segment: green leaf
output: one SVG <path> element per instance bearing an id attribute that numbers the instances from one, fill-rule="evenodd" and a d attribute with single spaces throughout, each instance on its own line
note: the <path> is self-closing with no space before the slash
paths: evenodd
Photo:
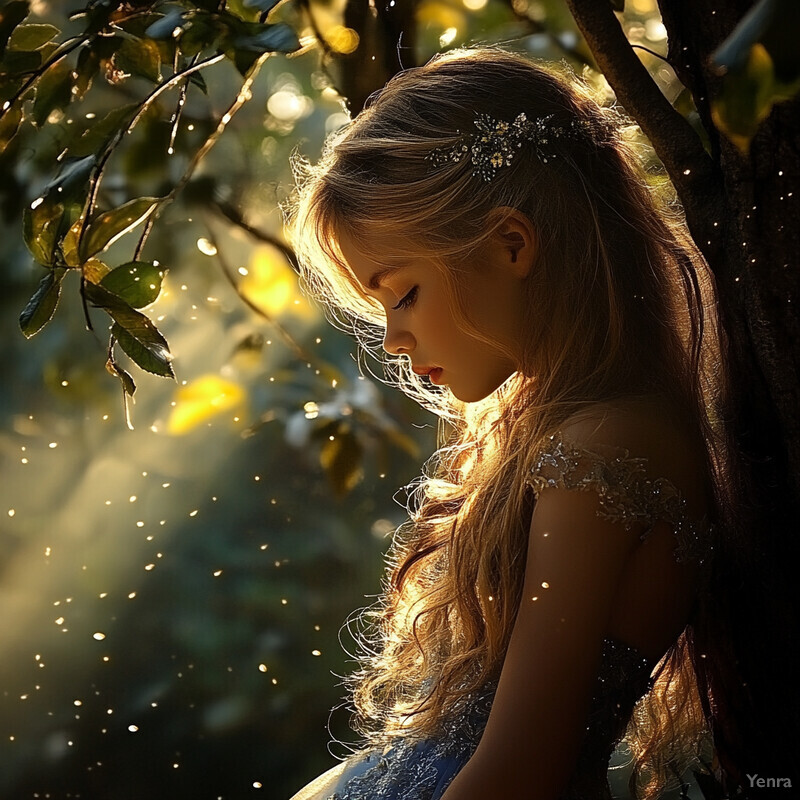
<path id="1" fill-rule="evenodd" d="M 156 83 L 161 82 L 161 59 L 158 45 L 153 40 L 129 39 L 125 38 L 114 58 L 115 65 L 124 72 L 145 78 Z"/>
<path id="2" fill-rule="evenodd" d="M 150 262 L 134 261 L 122 265 L 112 270 L 100 281 L 100 285 L 113 293 L 135 308 L 142 308 L 154 302 L 160 294 L 164 271 Z"/>
<path id="3" fill-rule="evenodd" d="M 49 67 L 36 84 L 36 94 L 33 106 L 32 115 L 34 123 L 37 127 L 43 126 L 52 112 L 57 109 L 65 108 L 71 102 L 72 71 L 65 58 Z"/>
<path id="4" fill-rule="evenodd" d="M 261 54 L 267 52 L 278 52 L 287 53 L 297 51 L 301 46 L 294 30 L 284 22 L 272 25 L 247 24 L 249 33 L 234 37 L 233 44 L 236 50 Z"/>
<path id="5" fill-rule="evenodd" d="M 41 51 L 27 51 L 7 50 L 3 62 L 4 71 L 9 75 L 17 76 L 32 73 L 39 69 L 43 63 Z"/>
<path id="6" fill-rule="evenodd" d="M 173 31 L 177 28 L 182 28 L 185 22 L 184 13 L 181 9 L 173 9 L 146 28 L 145 35 L 153 39 L 169 39 L 173 38 Z"/>
<path id="7" fill-rule="evenodd" d="M 18 103 L 4 112 L 0 118 L 0 153 L 2 153 L 16 134 L 22 121 L 22 111 Z"/>
<path id="8" fill-rule="evenodd" d="M 27 246 L 36 260 L 46 266 L 52 266 L 55 261 L 56 245 L 63 230 L 70 228 L 78 214 L 88 189 L 87 180 L 95 163 L 95 155 L 82 158 L 65 160 L 58 176 L 47 185 L 42 195 L 34 200 L 23 212 L 23 236 Z"/>
<path id="9" fill-rule="evenodd" d="M 85 260 L 107 249 L 119 238 L 129 232 L 141 223 L 153 212 L 158 202 L 158 198 L 150 197 L 144 197 L 131 200 L 119 207 L 101 214 L 91 221 L 82 239 L 80 251 L 81 259 Z"/>
<path id="10" fill-rule="evenodd" d="M 99 70 L 101 58 L 96 50 L 90 46 L 85 46 L 80 51 L 78 55 L 75 72 L 76 76 L 74 80 L 75 97 L 79 100 L 85 96 L 91 86 L 94 79 Z"/>
<path id="11" fill-rule="evenodd" d="M 29 10 L 29 5 L 27 0 L 15 0 L 15 2 L 6 3 L 0 10 L 0 59 L 4 57 L 8 42 L 16 27 L 28 16 Z"/>
<path id="12" fill-rule="evenodd" d="M 136 385 L 134 380 L 131 375 L 118 364 L 114 358 L 110 356 L 106 363 L 106 370 L 112 375 L 120 380 L 125 394 L 130 397 L 134 396 L 136 389 Z"/>
<path id="13" fill-rule="evenodd" d="M 51 320 L 57 307 L 61 290 L 61 282 L 66 270 L 62 268 L 57 268 L 49 271 L 41 281 L 38 288 L 20 315 L 19 324 L 22 332 L 27 338 L 31 338 Z"/>
<path id="14" fill-rule="evenodd" d="M 125 353 L 143 370 L 165 377 L 175 377 L 170 363 L 172 359 L 167 342 L 147 316 L 135 310 L 123 300 L 103 287 L 88 283 L 84 283 L 84 292 L 86 299 L 96 307 L 104 309 L 114 321 L 112 334 L 117 340 Z"/>
<path id="15" fill-rule="evenodd" d="M 60 226 L 64 213 L 64 205 L 48 194 L 37 199 L 23 211 L 23 234 L 26 245 L 37 262 L 46 266 L 52 266 L 55 259 L 55 248 Z"/>
<path id="16" fill-rule="evenodd" d="M 147 318 L 143 317 L 148 323 L 149 327 L 142 325 L 130 328 L 124 328 L 117 322 L 112 328 L 112 333 L 116 338 L 123 350 L 141 369 L 160 376 L 174 378 L 174 372 L 170 362 L 171 358 L 166 341 Z"/>
<path id="17" fill-rule="evenodd" d="M 769 114 L 775 99 L 774 88 L 774 71 L 771 59 L 763 45 L 757 43 L 751 47 L 747 62 L 743 68 L 728 73 L 723 79 L 721 91 L 712 104 L 712 118 L 717 128 L 721 131 L 745 154 L 749 151 L 750 142 L 763 119 Z"/>
<path id="18" fill-rule="evenodd" d="M 207 49 L 216 49 L 221 41 L 228 36 L 229 28 L 225 23 L 230 21 L 226 18 L 220 19 L 204 15 L 196 14 L 192 19 L 192 26 L 187 26 L 180 38 L 180 47 L 183 54 L 189 58 Z"/>
<path id="19" fill-rule="evenodd" d="M 127 104 L 114 109 L 107 114 L 104 118 L 81 133 L 79 138 L 69 144 L 69 151 L 71 155 L 78 157 L 87 157 L 91 154 L 102 153 L 113 138 L 121 131 L 126 129 L 139 109 L 139 104 Z"/>
<path id="20" fill-rule="evenodd" d="M 18 26 L 14 31 L 9 40 L 8 47 L 17 50 L 36 50 L 60 34 L 59 29 L 52 25 L 48 24 L 28 24 Z"/>

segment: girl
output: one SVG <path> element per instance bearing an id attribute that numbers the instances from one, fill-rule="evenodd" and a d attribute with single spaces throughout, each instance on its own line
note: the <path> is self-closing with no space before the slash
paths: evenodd
<path id="1" fill-rule="evenodd" d="M 505 51 L 477 49 L 452 52 L 396 76 L 330 144 L 318 167 L 299 163 L 299 192 L 290 217 L 306 286 L 354 327 L 367 348 L 378 328 L 391 372 L 400 386 L 446 421 L 444 444 L 416 491 L 412 515 L 393 542 L 389 579 L 351 689 L 359 728 L 368 746 L 297 793 L 294 800 L 455 800 L 609 798 L 606 769 L 613 749 L 626 732 L 635 759 L 632 787 L 640 797 L 655 798 L 668 783 L 668 771 L 686 766 L 701 745 L 705 722 L 694 674 L 702 662 L 692 642 L 704 605 L 716 503 L 709 355 L 714 351 L 703 316 L 707 278 L 678 216 L 656 197 L 615 113 L 598 105 L 583 82 Z"/>

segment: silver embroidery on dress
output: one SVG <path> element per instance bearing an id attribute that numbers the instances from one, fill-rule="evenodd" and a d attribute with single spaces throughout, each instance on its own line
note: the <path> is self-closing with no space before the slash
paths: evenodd
<path id="1" fill-rule="evenodd" d="M 648 477 L 646 470 L 647 459 L 630 457 L 629 451 L 619 448 L 612 457 L 566 444 L 561 432 L 548 436 L 547 444 L 539 451 L 527 480 L 537 497 L 541 490 L 547 488 L 563 488 L 597 492 L 600 502 L 599 517 L 620 523 L 628 530 L 634 523 L 644 523 L 649 526 L 640 536 L 643 541 L 659 520 L 666 520 L 673 529 L 677 542 L 675 557 L 677 562 L 692 561 L 701 566 L 707 565 L 713 548 L 708 534 L 712 526 L 705 520 L 695 521 L 688 518 L 685 500 L 678 489 L 668 479 Z"/>

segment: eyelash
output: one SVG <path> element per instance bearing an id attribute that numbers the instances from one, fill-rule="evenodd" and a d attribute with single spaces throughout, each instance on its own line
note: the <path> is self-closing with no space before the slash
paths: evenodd
<path id="1" fill-rule="evenodd" d="M 393 310 L 407 309 L 412 306 L 416 298 L 418 287 L 414 286 L 398 303 L 397 305 L 392 307 Z"/>

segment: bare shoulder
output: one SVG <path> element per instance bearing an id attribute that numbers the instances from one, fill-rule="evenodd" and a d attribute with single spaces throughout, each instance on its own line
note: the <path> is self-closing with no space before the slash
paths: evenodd
<path id="1" fill-rule="evenodd" d="M 593 405 L 573 415 L 560 428 L 565 442 L 578 448 L 610 455 L 627 453 L 629 457 L 644 459 L 649 478 L 669 480 L 687 500 L 687 509 L 692 516 L 703 517 L 707 511 L 710 498 L 710 481 L 705 447 L 699 434 L 668 400 L 654 396 L 645 398 L 625 398 Z"/>

